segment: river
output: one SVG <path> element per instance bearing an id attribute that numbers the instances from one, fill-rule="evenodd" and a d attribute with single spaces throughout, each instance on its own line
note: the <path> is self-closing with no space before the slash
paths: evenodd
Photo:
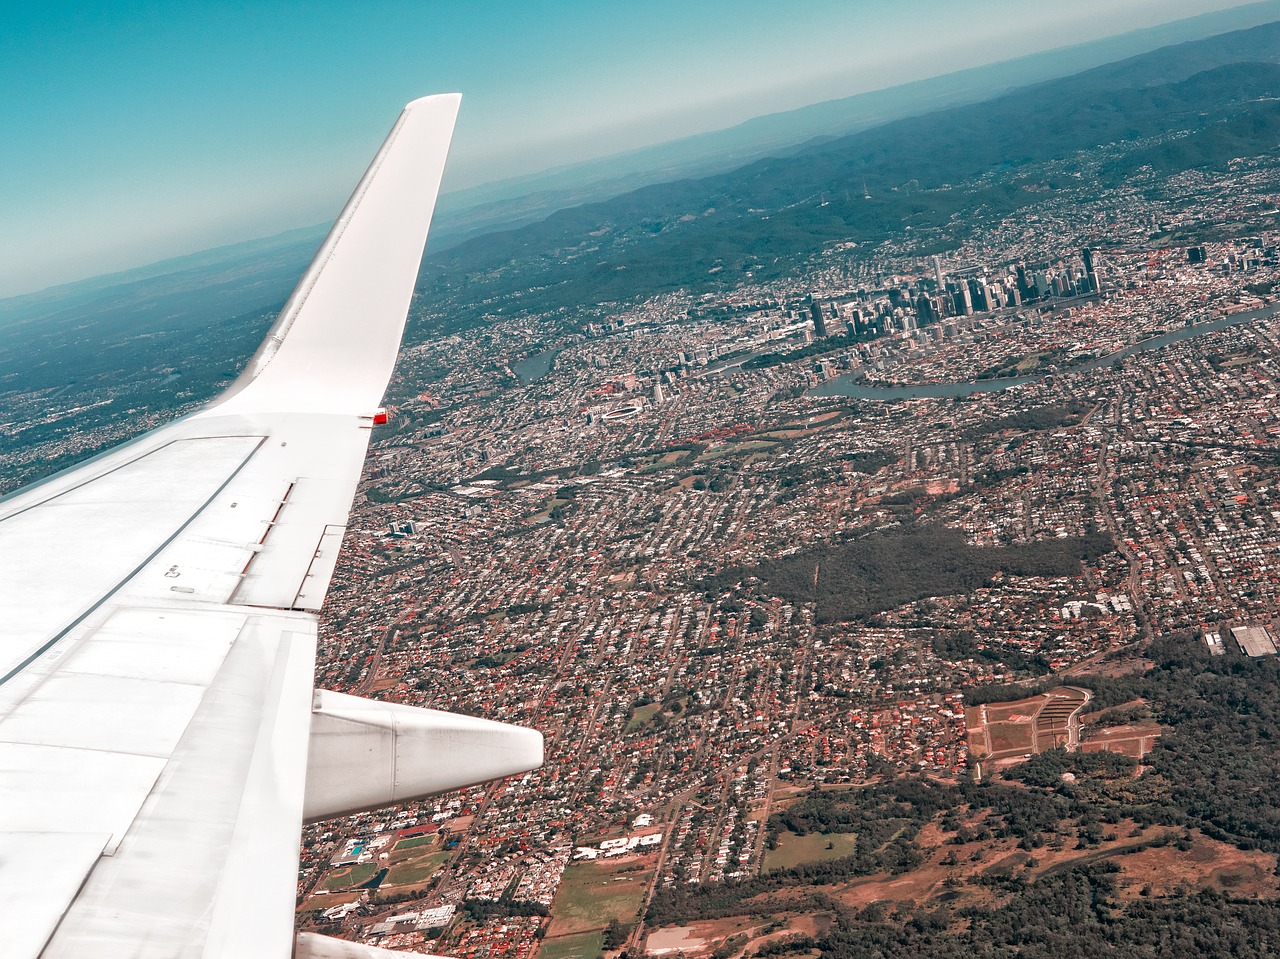
<path id="1" fill-rule="evenodd" d="M 1129 345 L 1112 353 L 1056 372 L 1029 376 L 950 383 L 930 383 L 889 386 L 876 386 L 854 379 L 855 374 L 847 374 L 834 378 L 807 391 L 808 396 L 843 396 L 871 400 L 895 400 L 917 398 L 952 398 L 999 391 L 1015 386 L 1044 380 L 1049 376 L 1090 370 L 1112 365 L 1122 359 L 1140 352 L 1156 349 L 1206 333 L 1216 331 L 1275 314 L 1280 307 L 1268 306 L 1260 309 L 1235 314 L 1177 329 Z"/>

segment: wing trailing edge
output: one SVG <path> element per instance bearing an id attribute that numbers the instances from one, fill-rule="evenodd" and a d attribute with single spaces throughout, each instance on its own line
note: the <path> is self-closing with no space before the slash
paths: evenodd
<path id="1" fill-rule="evenodd" d="M 386 949 L 380 947 L 351 942 L 311 933 L 298 933 L 293 959 L 402 959 L 406 956 L 412 956 L 416 959 L 448 959 L 450 958 L 421 953 L 411 953 Z"/>

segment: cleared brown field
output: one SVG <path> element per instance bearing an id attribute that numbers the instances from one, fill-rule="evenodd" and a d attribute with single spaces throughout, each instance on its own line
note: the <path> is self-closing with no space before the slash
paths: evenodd
<path id="1" fill-rule="evenodd" d="M 829 412 L 814 415 L 801 420 L 792 421 L 783 425 L 788 428 L 808 426 L 820 423 L 825 423 L 843 415 L 841 410 L 834 410 Z"/>
<path id="2" fill-rule="evenodd" d="M 1144 888 L 1152 895 L 1169 895 L 1179 887 L 1189 892 L 1211 889 L 1237 896 L 1255 896 L 1263 898 L 1276 898 L 1274 875 L 1277 857 L 1273 854 L 1242 850 L 1194 832 L 1190 847 L 1184 850 L 1171 845 L 1148 848 L 1129 855 L 1114 857 L 1113 861 L 1121 867 L 1120 890 L 1122 898 L 1131 899 L 1141 895 Z"/>
<path id="3" fill-rule="evenodd" d="M 1079 728 L 1078 712 L 1090 697 L 1086 691 L 1070 687 L 1060 687 L 1042 694 L 1013 702 L 986 705 L 966 712 L 970 746 L 976 758 L 994 761 L 1005 761 L 1059 746 L 1072 745 Z"/>
<path id="4" fill-rule="evenodd" d="M 1140 825 L 1126 818 L 1110 825 L 1102 842 L 1083 849 L 1075 840 L 1074 830 L 1068 823 L 1061 842 L 1028 851 L 1018 848 L 1015 837 L 981 839 L 958 844 L 934 822 L 923 828 L 917 838 L 922 851 L 922 863 L 902 875 L 879 874 L 815 887 L 785 887 L 745 902 L 745 914 L 689 924 L 682 929 L 704 943 L 687 954 L 701 957 L 730 935 L 741 932 L 750 938 L 746 953 L 772 938 L 782 938 L 797 933 L 820 934 L 832 925 L 833 916 L 813 910 L 815 890 L 849 907 L 859 909 L 877 902 L 890 907 L 902 902 L 933 905 L 945 903 L 958 910 L 971 906 L 990 908 L 998 904 L 1002 894 L 990 884 L 976 880 L 984 876 L 1024 877 L 1029 882 L 1087 863 L 1110 862 L 1118 866 L 1117 881 L 1120 899 L 1131 900 L 1141 896 L 1166 896 L 1212 889 L 1232 895 L 1276 899 L 1276 855 L 1254 851 L 1246 852 L 1193 831 L 1188 844 L 1180 828 Z M 987 816 L 963 814 L 964 824 L 972 829 Z"/>
<path id="5" fill-rule="evenodd" d="M 1068 731 L 1062 724 L 1043 724 L 1037 723 L 1036 730 L 1035 747 L 1032 751 L 1038 753 L 1050 749 L 1070 746 L 1070 741 Z"/>
<path id="6" fill-rule="evenodd" d="M 1081 744 L 1082 751 L 1091 752 L 1107 750 L 1140 759 L 1150 752 L 1162 731 L 1160 726 L 1154 722 L 1114 727 L 1109 727 L 1092 730 Z"/>
<path id="7" fill-rule="evenodd" d="M 1010 703 L 991 705 L 986 707 L 987 723 L 1026 722 L 1031 720 L 1038 711 L 1044 700 L 1043 695 Z"/>
<path id="8" fill-rule="evenodd" d="M 993 756 L 1010 752 L 1028 753 L 1033 752 L 1033 738 L 1034 726 L 1029 722 L 1021 723 L 1000 723 L 991 725 L 989 729 Z"/>

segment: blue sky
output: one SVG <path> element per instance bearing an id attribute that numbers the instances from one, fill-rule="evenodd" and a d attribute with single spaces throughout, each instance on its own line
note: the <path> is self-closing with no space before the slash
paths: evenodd
<path id="1" fill-rule="evenodd" d="M 213 2 L 9 3 L 0 19 L 0 297 L 332 219 L 404 102 L 429 92 L 460 91 L 465 95 L 445 186 L 456 189 L 730 125 L 750 117 L 1238 5 L 1240 0 L 1073 0 L 1071 4 L 999 0 L 650 0 L 522 0 L 365 0 L 361 2 Z"/>

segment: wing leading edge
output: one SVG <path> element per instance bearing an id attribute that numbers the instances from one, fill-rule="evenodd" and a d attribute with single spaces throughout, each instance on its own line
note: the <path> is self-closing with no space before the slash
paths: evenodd
<path id="1" fill-rule="evenodd" d="M 302 821 L 405 800 L 534 768 L 542 763 L 542 736 L 531 730 L 312 690 L 317 618 L 337 557 L 377 407 L 393 368 L 460 99 L 450 95 L 417 100 L 405 108 L 263 345 L 231 389 L 201 411 L 0 502 L 0 773 L 0 943 L 14 957 L 290 956 L 298 840 Z"/>

